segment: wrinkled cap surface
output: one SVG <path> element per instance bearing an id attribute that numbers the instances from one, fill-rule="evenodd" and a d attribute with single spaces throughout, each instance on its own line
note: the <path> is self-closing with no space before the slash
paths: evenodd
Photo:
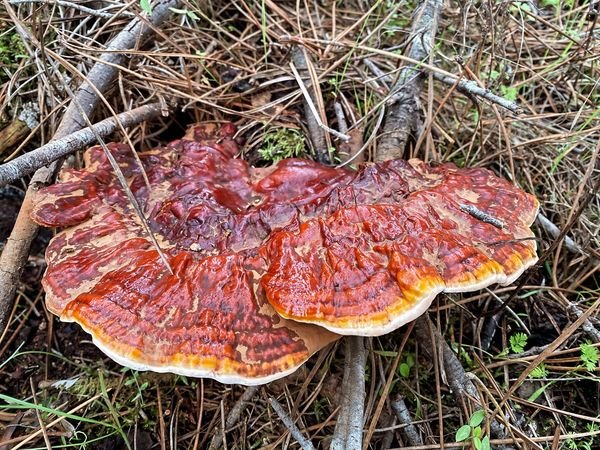
<path id="1" fill-rule="evenodd" d="M 170 274 L 140 224 L 100 147 L 86 151 L 86 170 L 66 171 L 61 182 L 38 192 L 33 218 L 42 225 L 67 228 L 56 236 L 47 250 L 48 268 L 43 281 L 49 310 L 66 320 L 78 321 L 94 338 L 95 343 L 112 358 L 128 367 L 211 377 L 226 382 L 257 384 L 284 376 L 338 336 L 323 328 L 342 334 L 381 335 L 421 315 L 438 293 L 476 290 L 493 283 L 509 284 L 536 260 L 536 247 L 529 227 L 537 211 L 537 200 L 484 169 L 459 169 L 449 163 L 435 168 L 416 160 L 366 165 L 355 172 L 297 159 L 284 160 L 268 168 L 254 168 L 234 157 L 238 151 L 233 126 L 195 126 L 186 138 L 140 155 L 151 186 L 149 191 L 129 148 L 121 143 L 109 145 L 174 272 Z"/>

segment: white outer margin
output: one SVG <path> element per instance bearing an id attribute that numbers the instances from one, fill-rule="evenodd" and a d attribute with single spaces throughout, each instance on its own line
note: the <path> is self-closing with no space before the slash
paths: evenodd
<path id="1" fill-rule="evenodd" d="M 508 285 L 512 283 L 521 276 L 523 272 L 533 265 L 539 260 L 537 256 L 525 262 L 520 269 L 507 276 L 504 272 L 498 273 L 475 284 L 453 288 L 440 288 L 430 292 L 427 296 L 421 299 L 418 304 L 406 312 L 395 317 L 386 324 L 379 324 L 373 328 L 363 327 L 350 328 L 348 327 L 337 327 L 324 322 L 318 322 L 314 320 L 304 320 L 297 318 L 285 317 L 285 319 L 308 323 L 322 327 L 336 334 L 354 336 L 379 336 L 389 333 L 414 320 L 425 313 L 437 295 L 441 293 L 460 293 L 477 291 L 496 283 L 500 285 Z"/>
<path id="2" fill-rule="evenodd" d="M 130 360 L 114 352 L 95 337 L 88 329 L 77 322 L 87 333 L 91 335 L 93 343 L 104 353 L 110 358 L 121 365 L 134 370 L 143 371 L 150 371 L 160 373 L 170 373 L 189 377 L 200 378 L 210 378 L 225 384 L 237 384 L 249 386 L 262 385 L 287 376 L 296 371 L 306 360 L 286 370 L 270 375 L 262 377 L 245 378 L 239 375 L 233 374 L 219 374 L 212 370 L 193 369 L 184 367 L 170 365 L 158 366 L 148 364 L 144 364 Z M 76 322 L 76 321 L 68 319 L 63 322 Z"/>

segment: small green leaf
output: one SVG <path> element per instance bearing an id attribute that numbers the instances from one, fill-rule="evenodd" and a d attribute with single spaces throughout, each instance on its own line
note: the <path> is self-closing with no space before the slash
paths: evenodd
<path id="1" fill-rule="evenodd" d="M 490 79 L 495 81 L 496 80 L 500 77 L 500 72 L 496 70 L 491 70 L 489 76 Z"/>
<path id="2" fill-rule="evenodd" d="M 200 17 L 193 11 L 187 11 L 187 16 L 192 20 L 196 21 L 200 20 Z"/>
<path id="3" fill-rule="evenodd" d="M 477 450 L 482 450 L 482 442 L 480 438 L 476 436 L 473 439 L 473 444 Z"/>
<path id="4" fill-rule="evenodd" d="M 541 363 L 530 372 L 529 376 L 534 379 L 546 378 L 548 374 L 548 372 L 546 368 L 544 363 Z"/>
<path id="5" fill-rule="evenodd" d="M 400 363 L 399 369 L 400 375 L 404 378 L 408 378 L 410 374 L 410 368 L 408 364 L 404 363 L 402 363 L 401 365 Z"/>
<path id="6" fill-rule="evenodd" d="M 536 390 L 534 392 L 527 400 L 531 402 L 535 402 L 540 395 L 551 385 L 549 384 L 544 384 Z"/>
<path id="7" fill-rule="evenodd" d="M 150 3 L 150 0 L 140 0 L 140 6 L 143 12 L 144 11 L 147 15 L 151 15 L 152 13 L 152 7 Z"/>
<path id="8" fill-rule="evenodd" d="M 497 356 L 497 358 L 504 358 L 509 354 L 509 350 L 508 348 L 504 348 Z"/>
<path id="9" fill-rule="evenodd" d="M 408 366 L 412 368 L 415 364 L 415 360 L 413 355 L 412 354 L 408 354 L 406 358 L 406 364 L 408 364 Z"/>
<path id="10" fill-rule="evenodd" d="M 471 427 L 468 425 L 463 425 L 457 430 L 455 438 L 456 442 L 460 442 L 464 441 L 468 439 L 471 433 Z"/>
<path id="11" fill-rule="evenodd" d="M 517 98 L 518 91 L 516 87 L 511 87 L 501 86 L 501 92 L 503 97 L 510 101 L 514 102 Z"/>
<path id="12" fill-rule="evenodd" d="M 473 437 L 477 437 L 477 438 L 481 437 L 482 433 L 482 431 L 481 427 L 477 426 L 478 427 L 474 427 L 472 433 Z"/>
<path id="13" fill-rule="evenodd" d="M 489 436 L 485 436 L 482 441 L 482 450 L 491 450 L 491 447 L 490 440 Z"/>
<path id="14" fill-rule="evenodd" d="M 483 410 L 479 410 L 475 412 L 474 412 L 471 417 L 469 423 L 471 427 L 476 427 L 480 425 L 483 421 L 485 416 L 485 411 Z"/>

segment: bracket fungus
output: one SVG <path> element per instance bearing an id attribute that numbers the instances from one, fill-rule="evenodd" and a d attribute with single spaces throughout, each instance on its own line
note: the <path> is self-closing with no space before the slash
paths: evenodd
<path id="1" fill-rule="evenodd" d="M 449 163 L 435 167 L 416 160 L 364 165 L 356 172 L 298 159 L 285 160 L 267 168 L 255 168 L 238 158 L 233 126 L 197 125 L 182 139 L 139 155 L 150 183 L 148 187 L 128 145 L 108 144 L 143 211 L 160 247 L 172 269 L 170 273 L 130 205 L 101 147 L 93 147 L 85 153 L 86 169 L 63 171 L 61 182 L 38 191 L 32 218 L 44 226 L 65 228 L 51 241 L 46 254 L 48 265 L 43 281 L 48 309 L 63 320 L 79 322 L 106 354 L 123 365 L 138 369 L 214 378 L 225 383 L 261 384 L 291 373 L 313 353 L 343 335 L 379 335 L 392 331 L 423 313 L 438 293 L 476 290 L 493 283 L 509 284 L 536 260 L 536 245 L 530 227 L 538 209 L 536 199 L 484 169 L 459 169 Z"/>

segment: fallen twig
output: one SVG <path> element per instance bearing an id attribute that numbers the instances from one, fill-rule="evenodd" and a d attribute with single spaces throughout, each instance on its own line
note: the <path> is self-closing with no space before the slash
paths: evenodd
<path id="1" fill-rule="evenodd" d="M 556 240 L 561 234 L 561 229 L 552 222 L 541 213 L 539 213 L 536 219 L 539 225 L 545 230 Z M 583 253 L 582 249 L 579 247 L 575 241 L 565 234 L 564 237 L 564 243 L 567 250 L 572 253 Z"/>
<path id="2" fill-rule="evenodd" d="M 400 423 L 407 425 L 401 429 L 401 432 L 406 439 L 410 446 L 415 446 L 424 445 L 418 429 L 412 422 L 411 414 L 409 412 L 403 399 L 400 395 L 397 395 L 395 399 L 391 403 L 392 408 Z"/>
<path id="3" fill-rule="evenodd" d="M 103 149 L 104 153 L 108 160 L 115 175 L 129 202 L 133 208 L 144 230 L 163 263 L 171 275 L 173 275 L 173 270 L 166 256 L 162 250 L 137 200 L 129 187 L 126 179 L 120 168 L 119 164 L 102 138 L 97 132 L 81 107 L 78 103 L 75 97 L 74 102 L 81 112 L 83 118 L 88 128 L 92 133 L 95 139 Z M 133 148 L 131 148 L 144 176 L 146 183 L 149 189 L 149 183 L 142 164 Z M 68 92 L 74 95 L 70 90 L 69 85 L 64 85 Z M 116 124 L 120 124 L 117 120 Z"/>
<path id="4" fill-rule="evenodd" d="M 221 447 L 223 440 L 223 436 L 227 429 L 231 428 L 238 422 L 243 411 L 250 401 L 256 394 L 258 392 L 259 386 L 251 386 L 246 388 L 246 389 L 232 408 L 226 420 L 225 419 L 224 429 L 219 430 L 214 434 L 209 446 L 209 450 L 215 450 Z"/>
<path id="5" fill-rule="evenodd" d="M 84 127 L 85 123 L 76 104 L 80 104 L 88 118 L 95 109 L 102 93 L 107 91 L 111 86 L 119 71 L 119 67 L 126 59 L 124 51 L 134 48 L 144 41 L 151 35 L 153 28 L 163 23 L 171 13 L 171 9 L 179 5 L 182 0 L 165 0 L 154 5 L 152 16 L 134 19 L 113 39 L 107 48 L 107 52 L 102 54 L 100 61 L 96 63 L 75 94 L 76 102 L 71 102 L 53 138 L 60 139 Z M 39 169 L 33 176 L 28 188 L 13 230 L 0 257 L 0 332 L 5 329 L 21 274 L 33 240 L 38 230 L 38 226 L 29 217 L 32 207 L 32 197 L 34 192 L 51 181 L 58 170 L 60 164 L 54 163 L 50 166 Z"/>
<path id="6" fill-rule="evenodd" d="M 311 84 L 307 89 L 302 80 L 301 74 L 308 76 L 308 64 L 307 57 L 304 49 L 295 45 L 292 50 L 292 56 L 293 64 L 291 67 L 304 96 L 304 114 L 312 144 L 319 162 L 326 163 L 330 162 L 327 152 L 327 148 L 326 137 L 324 128 L 320 124 L 322 123 L 320 115 L 317 109 L 314 105 L 314 102 L 317 97 L 315 86 Z"/>
<path id="7" fill-rule="evenodd" d="M 350 336 L 345 339 L 346 346 L 344 374 L 341 391 L 342 395 L 341 405 L 333 437 L 330 446 L 330 450 L 360 450 L 362 446 L 362 440 L 365 392 L 365 375 L 366 353 L 363 337 Z"/>
<path id="8" fill-rule="evenodd" d="M 589 319 L 585 319 L 582 324 L 582 329 L 594 343 L 600 343 L 600 333 Z M 585 314 L 578 306 L 568 301 L 568 310 L 577 317 L 580 318 Z"/>
<path id="9" fill-rule="evenodd" d="M 115 17 L 115 13 L 106 12 L 110 7 L 99 9 L 95 9 L 87 7 L 86 6 L 71 2 L 62 0 L 9 0 L 9 3 L 13 5 L 34 3 L 51 4 L 57 4 L 57 5 L 74 9 L 86 14 L 103 18 L 108 19 Z M 132 12 L 126 11 L 121 11 L 118 13 L 128 17 L 134 16 Z"/>
<path id="10" fill-rule="evenodd" d="M 313 444 L 307 439 L 306 439 L 302 433 L 295 424 L 292 418 L 284 411 L 283 407 L 279 404 L 275 398 L 271 397 L 270 396 L 269 400 L 272 407 L 288 430 L 289 430 L 293 438 L 296 440 L 303 450 L 314 450 Z"/>
<path id="11" fill-rule="evenodd" d="M 14 159 L 0 166 L 0 187 L 12 182 L 22 177 L 30 174 L 54 161 L 69 154 L 87 147 L 97 141 L 96 135 L 103 137 L 110 135 L 120 127 L 129 127 L 149 119 L 157 117 L 161 114 L 161 106 L 158 102 L 127 111 L 119 114 L 115 117 L 108 118 L 89 127 L 85 128 L 60 139 L 56 139 L 39 148 Z"/>
<path id="12" fill-rule="evenodd" d="M 522 113 L 522 108 L 515 103 L 495 94 L 490 90 L 479 86 L 476 81 L 452 77 L 436 72 L 430 72 L 435 79 L 448 85 L 452 86 L 456 86 L 457 90 L 462 93 L 474 95 L 485 99 L 490 102 L 498 105 L 516 114 Z"/>
<path id="13" fill-rule="evenodd" d="M 411 65 L 403 69 L 391 90 L 393 102 L 388 108 L 382 134 L 378 144 L 376 157 L 376 161 L 384 161 L 401 157 L 409 139 L 416 129 L 419 121 L 419 97 L 422 89 L 424 76 L 419 68 Z M 412 38 L 409 55 L 413 60 L 424 61 L 430 53 L 443 3 L 441 0 L 425 0 L 417 10 L 411 34 Z"/>
<path id="14" fill-rule="evenodd" d="M 319 162 L 326 163 L 330 163 L 330 157 L 327 150 L 328 148 L 325 131 L 335 136 L 344 141 L 350 140 L 349 136 L 327 126 L 324 122 L 315 104 L 319 94 L 315 87 L 314 81 L 309 88 L 306 87 L 299 72 L 299 69 L 309 73 L 309 67 L 304 50 L 295 46 L 293 53 L 293 62 L 289 65 L 303 94 L 305 107 L 305 114 L 309 129 L 310 136 L 316 151 Z"/>
<path id="15" fill-rule="evenodd" d="M 391 75 L 385 72 L 381 69 L 372 61 L 368 58 L 363 58 L 362 62 L 374 73 L 377 78 L 375 79 L 380 82 L 385 88 L 389 89 L 389 86 L 392 81 Z"/>

